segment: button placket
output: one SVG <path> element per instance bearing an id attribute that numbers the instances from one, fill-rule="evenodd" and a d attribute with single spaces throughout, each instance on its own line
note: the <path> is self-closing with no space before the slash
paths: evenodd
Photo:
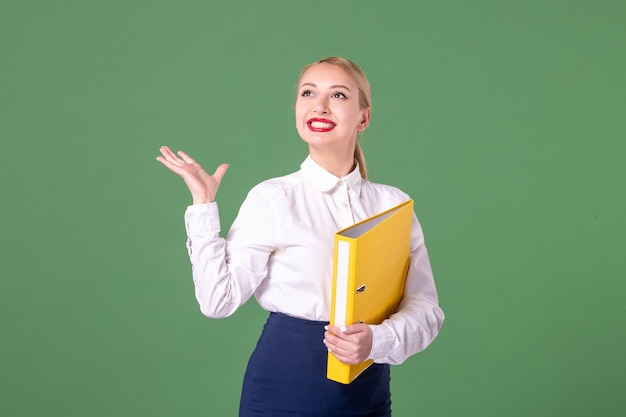
<path id="1" fill-rule="evenodd" d="M 347 227 L 354 224 L 354 218 L 351 207 L 349 195 L 349 188 L 345 180 L 341 181 L 339 185 L 340 193 L 340 202 L 341 222 L 343 227 Z"/>

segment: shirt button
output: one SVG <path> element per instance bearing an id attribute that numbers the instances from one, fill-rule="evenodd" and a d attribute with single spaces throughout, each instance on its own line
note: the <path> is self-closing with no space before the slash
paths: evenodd
<path id="1" fill-rule="evenodd" d="M 349 206 L 348 203 L 344 202 L 343 204 L 342 202 L 342 206 L 345 208 L 347 208 Z"/>

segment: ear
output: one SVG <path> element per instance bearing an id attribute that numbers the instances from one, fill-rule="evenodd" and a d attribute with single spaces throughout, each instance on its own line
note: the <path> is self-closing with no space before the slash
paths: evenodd
<path id="1" fill-rule="evenodd" d="M 371 113 L 371 108 L 367 107 L 369 108 L 364 109 L 363 112 L 362 118 L 357 128 L 359 132 L 363 132 L 367 127 L 369 125 Z"/>

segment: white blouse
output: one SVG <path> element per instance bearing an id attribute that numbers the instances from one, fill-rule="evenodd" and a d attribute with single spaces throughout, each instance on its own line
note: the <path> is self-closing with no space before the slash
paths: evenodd
<path id="1" fill-rule="evenodd" d="M 218 208 L 216 202 L 189 206 L 185 214 L 188 253 L 192 264 L 195 293 L 203 314 L 214 319 L 230 316 L 253 295 L 263 309 L 311 320 L 328 321 L 330 313 L 334 235 L 337 231 L 408 200 L 409 196 L 395 187 L 370 182 L 361 178 L 358 168 L 342 179 L 329 173 L 308 157 L 297 172 L 262 182 L 249 192 L 226 238 L 221 238 Z M 399 311 L 379 325 L 372 325 L 373 347 L 369 357 L 380 363 L 397 364 L 428 346 L 436 336 L 445 317 L 438 305 L 438 298 L 420 224 L 414 215 L 411 243 L 411 258 L 404 295 Z"/>

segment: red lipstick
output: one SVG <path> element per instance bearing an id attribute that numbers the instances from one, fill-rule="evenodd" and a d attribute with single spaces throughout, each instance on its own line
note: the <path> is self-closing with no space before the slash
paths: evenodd
<path id="1" fill-rule="evenodd" d="M 336 127 L 336 123 L 330 120 L 321 118 L 310 118 L 306 123 L 309 129 L 314 132 L 328 132 L 332 130 Z"/>

